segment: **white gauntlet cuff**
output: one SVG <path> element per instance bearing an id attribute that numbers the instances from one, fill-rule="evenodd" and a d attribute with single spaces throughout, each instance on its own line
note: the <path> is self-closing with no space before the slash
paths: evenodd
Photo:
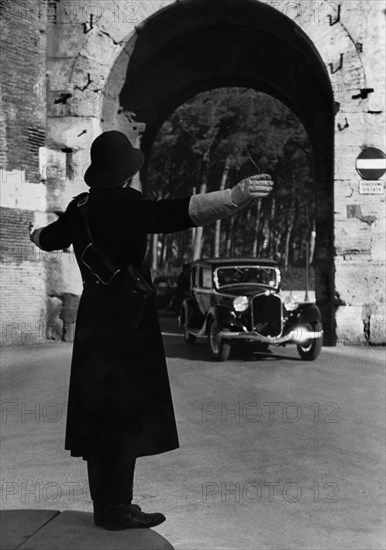
<path id="1" fill-rule="evenodd" d="M 192 196 L 189 203 L 189 215 L 192 221 L 198 226 L 204 226 L 214 222 L 219 219 L 227 217 L 235 213 L 239 208 L 239 206 L 235 205 L 232 200 L 232 189 L 226 189 L 226 190 L 207 193 L 201 193 Z"/>

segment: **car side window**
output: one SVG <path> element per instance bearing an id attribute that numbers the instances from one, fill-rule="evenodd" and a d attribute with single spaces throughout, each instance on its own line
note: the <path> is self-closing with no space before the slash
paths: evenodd
<path id="1" fill-rule="evenodd" d="M 202 268 L 200 267 L 201 268 L 197 268 L 197 287 L 203 288 L 202 287 Z"/>
<path id="2" fill-rule="evenodd" d="M 198 287 L 197 286 L 198 282 L 198 278 L 197 276 L 198 272 L 198 268 L 196 267 L 194 267 L 191 271 L 191 284 L 192 288 Z"/>
<path id="3" fill-rule="evenodd" d="M 211 289 L 212 287 L 212 270 L 209 268 L 202 268 L 202 287 L 206 289 Z"/>

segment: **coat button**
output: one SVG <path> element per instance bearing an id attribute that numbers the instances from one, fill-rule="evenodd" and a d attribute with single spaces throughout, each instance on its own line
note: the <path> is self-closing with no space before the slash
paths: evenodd
<path id="1" fill-rule="evenodd" d="M 97 279 L 96 284 L 99 285 L 100 283 L 99 279 L 98 281 Z"/>

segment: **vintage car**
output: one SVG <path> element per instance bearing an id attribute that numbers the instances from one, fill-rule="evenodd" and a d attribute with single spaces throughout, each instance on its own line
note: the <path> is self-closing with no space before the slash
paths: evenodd
<path id="1" fill-rule="evenodd" d="M 190 288 L 184 299 L 179 316 L 179 325 L 183 327 L 186 343 L 193 344 L 198 339 L 204 339 L 208 342 L 211 355 L 215 360 L 223 361 L 228 358 L 233 344 L 240 343 L 245 344 L 258 343 L 264 350 L 270 345 L 283 346 L 290 343 L 296 344 L 299 355 L 302 359 L 311 361 L 317 358 L 322 346 L 323 334 L 320 311 L 314 303 L 297 301 L 295 297 L 289 296 L 284 300 L 280 294 L 280 271 L 276 262 L 264 259 L 223 259 L 213 258 L 193 262 L 190 273 Z"/>

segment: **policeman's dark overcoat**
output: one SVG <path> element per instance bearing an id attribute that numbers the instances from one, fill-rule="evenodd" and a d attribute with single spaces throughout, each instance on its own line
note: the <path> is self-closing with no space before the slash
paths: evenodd
<path id="1" fill-rule="evenodd" d="M 131 304 L 118 275 L 108 287 L 102 284 L 79 262 L 84 243 L 83 230 L 76 197 L 57 221 L 44 228 L 40 234 L 40 247 L 47 251 L 68 248 L 72 243 L 82 275 L 84 286 L 78 310 L 73 349 L 69 392 L 65 447 L 72 455 L 86 459 L 93 453 L 125 450 L 136 456 L 157 454 L 179 447 L 175 418 L 162 340 L 154 298 L 148 302 L 140 325 L 135 330 L 131 321 Z M 123 269 L 131 263 L 139 269 L 142 264 L 146 250 L 147 233 L 167 233 L 182 230 L 194 225 L 188 214 L 189 198 L 166 201 L 150 201 L 142 198 L 142 194 L 132 188 L 115 187 L 108 189 L 91 189 L 88 204 L 88 221 L 96 244 Z"/>

